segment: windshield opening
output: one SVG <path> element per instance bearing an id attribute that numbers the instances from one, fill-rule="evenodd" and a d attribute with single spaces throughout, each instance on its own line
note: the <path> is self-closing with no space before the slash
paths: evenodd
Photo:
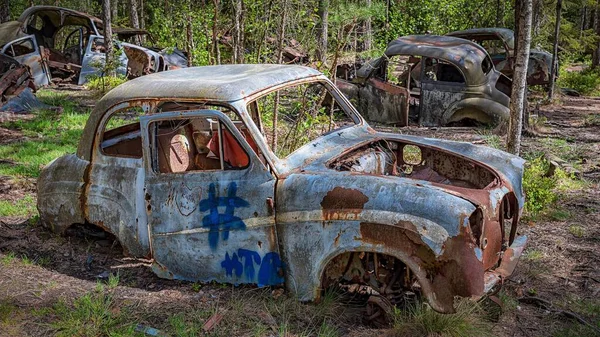
<path id="1" fill-rule="evenodd" d="M 272 92 L 249 103 L 248 110 L 267 143 L 279 158 L 284 158 L 299 148 L 326 134 L 354 124 L 357 122 L 352 118 L 352 113 L 342 109 L 343 104 L 337 101 L 324 84 L 319 82 L 311 82 L 288 86 L 277 91 Z"/>

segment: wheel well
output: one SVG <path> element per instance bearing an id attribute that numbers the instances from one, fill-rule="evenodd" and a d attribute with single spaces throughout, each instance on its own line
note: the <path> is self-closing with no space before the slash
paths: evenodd
<path id="1" fill-rule="evenodd" d="M 480 109 L 473 107 L 463 107 L 455 111 L 450 117 L 447 123 L 448 125 L 452 124 L 454 126 L 472 126 L 472 124 L 478 124 L 492 125 L 496 123 L 493 117 L 486 113 Z"/>

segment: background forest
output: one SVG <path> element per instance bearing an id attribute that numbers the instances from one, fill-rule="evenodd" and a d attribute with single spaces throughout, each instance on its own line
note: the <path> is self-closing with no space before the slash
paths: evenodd
<path id="1" fill-rule="evenodd" d="M 395 37 L 412 34 L 444 34 L 451 31 L 477 27 L 501 27 L 514 28 L 514 0 L 426 0 L 422 1 L 390 0 L 354 0 L 350 1 L 332 0 L 219 0 L 205 1 L 143 0 L 111 1 L 113 25 L 143 28 L 151 32 L 153 41 L 145 41 L 146 45 L 173 46 L 191 52 L 191 65 L 203 65 L 225 63 L 277 63 L 279 50 L 287 48 L 308 55 L 311 61 L 323 60 L 330 66 L 341 58 L 349 62 L 354 58 L 363 58 L 382 51 L 387 43 Z M 593 52 L 598 46 L 600 3 L 592 0 L 570 0 L 563 3 L 559 44 L 561 65 L 577 61 L 591 61 Z M 552 51 L 555 16 L 556 0 L 533 0 L 532 47 Z M 101 18 L 101 0 L 4 0 L 5 6 L 2 21 L 17 18 L 24 9 L 32 5 L 57 5 L 82 11 Z M 326 71 L 320 62 L 312 64 Z"/>

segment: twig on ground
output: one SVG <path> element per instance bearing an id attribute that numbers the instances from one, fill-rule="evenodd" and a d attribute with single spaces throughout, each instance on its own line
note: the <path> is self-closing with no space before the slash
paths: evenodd
<path id="1" fill-rule="evenodd" d="M 600 329 L 588 322 L 580 316 L 570 311 L 559 309 L 554 308 L 552 304 L 548 301 L 538 297 L 522 297 L 517 300 L 522 303 L 533 304 L 537 305 L 537 306 L 554 313 L 559 315 L 563 315 L 568 318 L 574 319 L 590 328 L 600 334 Z"/>

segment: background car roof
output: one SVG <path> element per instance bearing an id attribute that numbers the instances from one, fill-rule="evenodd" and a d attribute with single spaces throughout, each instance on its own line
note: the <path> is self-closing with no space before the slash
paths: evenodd
<path id="1" fill-rule="evenodd" d="M 514 33 L 512 30 L 505 28 L 475 28 L 464 30 L 451 32 L 445 35 L 450 36 L 455 36 L 465 38 L 469 38 L 470 36 L 487 35 L 496 35 L 507 44 L 509 49 L 514 49 Z"/>
<path id="2" fill-rule="evenodd" d="M 486 82 L 486 75 L 483 71 L 481 65 L 485 58 L 489 58 L 485 49 L 474 42 L 460 38 L 447 36 L 431 35 L 410 35 L 395 39 L 389 43 L 384 53 L 388 58 L 397 55 L 409 55 L 422 56 L 444 60 L 455 65 L 464 73 L 467 83 L 476 85 L 481 84 Z"/>

